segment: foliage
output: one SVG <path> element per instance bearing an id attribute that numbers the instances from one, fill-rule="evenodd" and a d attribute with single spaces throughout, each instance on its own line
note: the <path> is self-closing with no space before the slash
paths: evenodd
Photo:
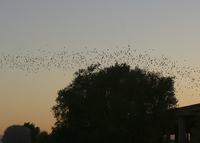
<path id="1" fill-rule="evenodd" d="M 28 122 L 26 123 L 25 121 L 24 126 L 26 127 L 30 130 L 31 138 L 31 142 L 34 143 L 35 143 L 38 137 L 40 132 L 40 128 L 39 127 L 35 127 L 35 124 Z"/>
<path id="2" fill-rule="evenodd" d="M 31 142 L 34 143 L 48 143 L 50 142 L 50 138 L 47 132 L 45 131 L 40 131 L 40 128 L 35 126 L 35 124 L 29 122 L 25 122 L 24 125 L 25 126 L 30 130 L 31 138 Z"/>
<path id="3" fill-rule="evenodd" d="M 38 141 L 36 142 L 41 143 L 50 143 L 50 138 L 47 132 L 45 131 L 43 131 L 39 133 Z"/>
<path id="4" fill-rule="evenodd" d="M 66 141 L 81 142 L 117 142 L 121 143 L 136 142 L 157 142 L 161 138 L 164 126 L 172 120 L 170 119 L 167 111 L 176 107 L 177 100 L 174 93 L 174 77 L 164 77 L 157 73 L 150 72 L 138 68 L 132 69 L 126 64 L 116 64 L 107 68 L 99 68 L 99 64 L 90 66 L 86 69 L 81 69 L 74 74 L 75 77 L 71 84 L 58 92 L 58 96 L 56 100 L 57 104 L 52 108 L 56 121 L 54 131 L 62 129 L 66 131 L 64 132 L 70 131 L 70 133 L 73 137 L 66 139 Z M 173 115 L 170 111 L 170 116 L 174 116 Z M 151 138 L 153 134 L 154 138 Z"/>

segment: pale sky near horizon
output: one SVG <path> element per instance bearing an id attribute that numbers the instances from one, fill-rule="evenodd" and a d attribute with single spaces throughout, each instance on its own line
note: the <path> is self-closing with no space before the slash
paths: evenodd
<path id="1" fill-rule="evenodd" d="M 36 0 L 32 1 L 24 0 L 11 0 L 7 1 L 0 1 L 0 105 L 0 135 L 3 135 L 4 130 L 9 126 L 15 124 L 22 124 L 25 122 L 29 122 L 33 123 L 41 129 L 50 132 L 55 120 L 51 111 L 51 107 L 56 104 L 55 100 L 57 96 L 57 92 L 68 85 L 73 78 L 73 74 L 79 67 L 76 60 L 72 59 L 72 55 L 82 55 L 89 60 L 95 56 L 95 50 L 99 52 L 108 51 L 112 54 L 117 51 L 131 49 L 133 55 L 148 54 L 152 57 L 161 58 L 163 54 L 169 61 L 176 62 L 177 70 L 183 70 L 185 73 L 190 72 L 191 76 L 186 80 L 179 81 L 182 86 L 181 92 L 177 92 L 177 97 L 179 106 L 184 106 L 199 103 L 200 98 L 198 88 L 199 85 L 198 76 L 200 45 L 200 8 L 200 1 L 196 0 L 189 1 L 187 0 L 170 0 L 166 1 L 154 0 L 143 0 L 139 1 L 123 0 L 75 0 L 71 1 L 67 0 Z M 58 63 L 64 64 L 63 59 L 65 62 L 67 58 L 69 60 L 68 67 L 64 67 Z M 192 77 L 196 78 L 194 83 L 190 83 Z M 193 84 L 195 85 L 189 88 L 188 84 Z M 51 67 L 47 64 L 51 62 Z M 74 60 L 71 65 L 71 60 Z"/>

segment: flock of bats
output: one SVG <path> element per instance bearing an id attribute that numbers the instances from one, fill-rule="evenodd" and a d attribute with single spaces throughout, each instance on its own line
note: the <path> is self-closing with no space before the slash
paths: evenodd
<path id="1" fill-rule="evenodd" d="M 17 54 L 13 54 L 1 52 L 0 55 L 0 74 L 4 73 L 10 69 L 19 69 L 25 72 L 26 77 L 29 74 L 47 71 L 54 69 L 63 70 L 63 72 L 70 70 L 77 70 L 81 68 L 85 68 L 90 65 L 99 63 L 103 67 L 107 67 L 112 65 L 116 63 L 116 62 L 121 63 L 126 63 L 133 68 L 137 66 L 138 67 L 146 70 L 160 73 L 164 76 L 171 76 L 175 77 L 175 84 L 176 92 L 180 92 L 184 88 L 191 89 L 193 93 L 191 93 L 192 97 L 195 93 L 196 94 L 200 95 L 198 92 L 198 89 L 200 85 L 200 76 L 199 78 L 200 69 L 185 65 L 180 67 L 177 61 L 172 61 L 163 55 L 159 57 L 154 57 L 147 53 L 154 50 L 149 49 L 140 54 L 136 49 L 131 49 L 129 44 L 128 47 L 119 48 L 119 47 L 114 48 L 109 48 L 103 51 L 98 50 L 94 48 L 93 50 L 89 50 L 85 47 L 83 52 L 70 52 L 64 47 L 61 52 L 52 52 L 39 49 L 35 52 L 28 51 L 24 52 L 20 49 L 19 49 Z M 184 82 L 188 85 L 183 85 Z"/>

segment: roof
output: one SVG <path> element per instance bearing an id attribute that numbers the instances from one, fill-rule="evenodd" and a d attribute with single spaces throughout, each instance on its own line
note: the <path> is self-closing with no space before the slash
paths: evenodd
<path id="1" fill-rule="evenodd" d="M 178 108 L 177 109 L 177 115 L 180 116 L 185 116 L 196 115 L 200 115 L 200 103 L 196 104 L 191 105 Z"/>

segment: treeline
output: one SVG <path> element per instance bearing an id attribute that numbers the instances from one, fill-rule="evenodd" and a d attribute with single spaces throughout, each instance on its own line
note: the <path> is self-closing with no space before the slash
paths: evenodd
<path id="1" fill-rule="evenodd" d="M 51 142 L 53 143 L 51 137 L 52 136 L 45 131 L 40 131 L 40 128 L 33 123 L 27 122 L 25 122 L 24 125 L 26 127 L 29 129 L 31 136 L 31 143 L 51 143 Z"/>
<path id="2" fill-rule="evenodd" d="M 44 131 L 40 131 L 40 128 L 29 122 L 23 125 L 30 129 L 32 143 L 103 143 L 161 143 L 166 141 L 169 142 L 169 133 L 177 133 L 177 118 L 175 114 L 175 110 L 178 102 L 175 95 L 174 82 L 174 77 L 166 76 L 165 78 L 162 74 L 148 71 L 137 67 L 135 69 L 131 69 L 129 65 L 116 63 L 115 65 L 105 68 L 101 68 L 98 64 L 89 66 L 85 69 L 81 69 L 74 74 L 74 80 L 68 86 L 63 89 L 59 90 L 56 100 L 56 104 L 52 108 L 53 114 L 57 121 L 50 134 Z M 191 133 L 193 140 L 192 142 L 199 141 L 199 132 L 200 118 L 194 118 L 188 123 L 187 132 Z M 164 135 L 167 135 L 167 140 L 163 139 Z"/>

